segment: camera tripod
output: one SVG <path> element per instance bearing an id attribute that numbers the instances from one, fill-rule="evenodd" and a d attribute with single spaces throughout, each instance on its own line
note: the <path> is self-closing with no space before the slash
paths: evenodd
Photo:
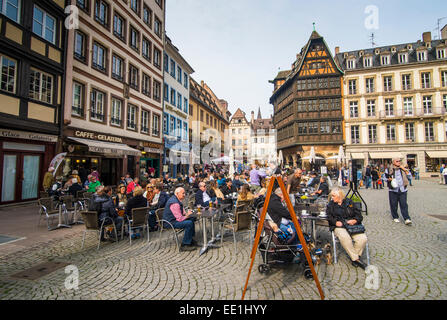
<path id="1" fill-rule="evenodd" d="M 366 215 L 368 215 L 368 211 L 366 202 L 364 200 L 360 194 L 357 187 L 357 183 L 353 182 L 355 181 L 350 180 L 350 188 L 347 194 L 346 193 L 346 198 L 352 199 L 354 196 L 354 195 L 358 196 L 361 200 L 365 207 L 365 210 L 360 209 L 363 213 L 364 211 Z M 349 196 L 352 191 L 352 194 L 349 198 Z"/>

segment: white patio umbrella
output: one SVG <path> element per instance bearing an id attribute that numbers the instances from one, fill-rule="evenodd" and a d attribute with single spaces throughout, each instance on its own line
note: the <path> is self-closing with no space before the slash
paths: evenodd
<path id="1" fill-rule="evenodd" d="M 278 158 L 279 164 L 282 164 L 283 162 L 283 154 L 281 149 L 278 154 Z"/>
<path id="2" fill-rule="evenodd" d="M 229 176 L 233 179 L 234 173 L 235 173 L 234 162 L 234 154 L 232 149 L 231 148 L 229 156 L 230 164 L 229 172 Z"/>
<path id="3" fill-rule="evenodd" d="M 189 175 L 195 174 L 194 173 L 194 164 L 193 153 L 191 150 L 189 158 Z"/>

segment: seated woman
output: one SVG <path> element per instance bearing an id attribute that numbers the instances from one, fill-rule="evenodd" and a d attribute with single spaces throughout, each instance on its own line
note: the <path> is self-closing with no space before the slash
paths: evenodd
<path id="1" fill-rule="evenodd" d="M 239 195 L 238 196 L 237 201 L 250 201 L 254 199 L 254 195 L 252 194 L 250 190 L 250 186 L 246 184 L 245 184 L 241 187 L 241 191 Z"/>
<path id="2" fill-rule="evenodd" d="M 341 244 L 350 257 L 354 266 L 366 269 L 366 264 L 360 260 L 362 254 L 367 242 L 367 238 L 364 233 L 356 234 L 351 236 L 348 232 L 345 227 L 346 224 L 351 225 L 361 224 L 363 218 L 360 210 L 353 206 L 352 200 L 345 197 L 343 190 L 337 187 L 332 190 L 330 194 L 330 201 L 327 207 L 327 214 L 330 230 L 333 231 L 340 241 Z"/>
<path id="3" fill-rule="evenodd" d="M 257 198 L 261 196 L 265 197 L 267 190 L 267 183 L 265 178 L 262 178 L 260 183 L 261 187 L 261 188 L 254 196 L 254 198 Z"/>
<path id="4" fill-rule="evenodd" d="M 126 187 L 124 184 L 120 184 L 117 191 L 116 204 L 115 202 L 116 207 L 121 209 L 125 208 L 126 205 L 128 200 L 127 198 L 126 191 Z"/>
<path id="5" fill-rule="evenodd" d="M 144 191 L 140 186 L 136 187 L 135 188 L 133 192 L 133 198 L 129 199 L 125 207 L 125 214 L 130 218 L 132 215 L 132 209 L 137 208 L 147 207 L 148 205 L 147 199 L 143 196 L 144 192 Z"/>
<path id="6" fill-rule="evenodd" d="M 216 180 L 214 180 L 210 182 L 210 189 L 214 191 L 216 197 L 218 202 L 222 202 L 225 198 L 222 192 L 218 187 L 218 184 Z"/>

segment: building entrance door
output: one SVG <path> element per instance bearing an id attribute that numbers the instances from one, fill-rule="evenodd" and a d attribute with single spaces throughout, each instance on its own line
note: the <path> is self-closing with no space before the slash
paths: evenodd
<path id="1" fill-rule="evenodd" d="M 7 152 L 3 154 L 2 161 L 1 199 L 0 203 L 18 202 L 28 200 L 33 200 L 38 198 L 40 175 L 41 170 L 42 156 L 38 154 L 22 153 L 11 153 Z"/>

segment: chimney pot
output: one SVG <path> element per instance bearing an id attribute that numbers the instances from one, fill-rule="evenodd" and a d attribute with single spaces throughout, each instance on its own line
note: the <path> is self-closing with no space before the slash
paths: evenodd
<path id="1" fill-rule="evenodd" d="M 431 32 L 424 32 L 422 36 L 422 39 L 424 43 L 428 43 L 432 41 L 432 37 Z"/>

